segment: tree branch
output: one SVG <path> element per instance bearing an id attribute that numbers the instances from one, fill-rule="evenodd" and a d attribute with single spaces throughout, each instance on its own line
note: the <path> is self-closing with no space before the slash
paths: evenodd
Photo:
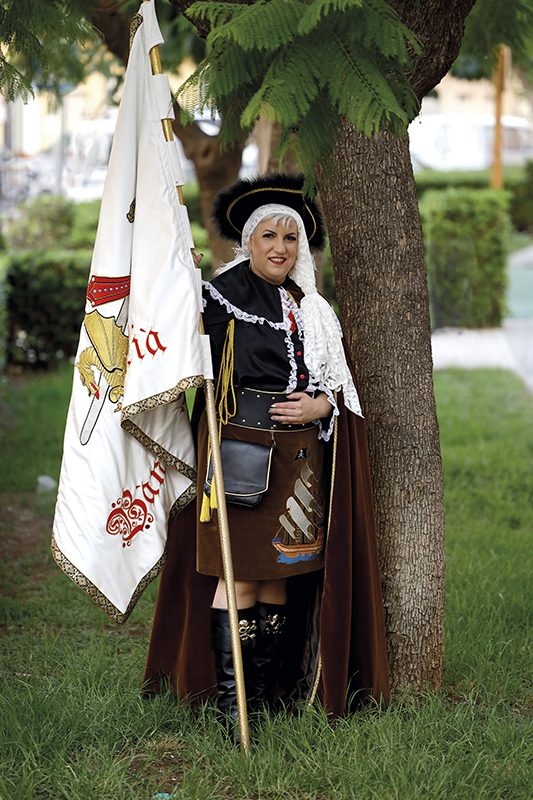
<path id="1" fill-rule="evenodd" d="M 127 63 L 129 52 L 129 19 L 122 9 L 117 5 L 116 0 L 94 0 L 93 4 L 94 12 L 91 22 L 103 35 L 107 48 L 125 64 Z"/>
<path id="2" fill-rule="evenodd" d="M 448 0 L 444 11 L 442 0 L 425 0 L 421 2 L 413 2 L 413 0 L 386 0 L 398 14 L 403 23 L 417 36 L 422 46 L 421 55 L 412 54 L 413 70 L 409 76 L 409 81 L 419 100 L 428 94 L 442 79 L 451 67 L 459 52 L 464 31 L 464 20 L 474 5 L 475 0 Z"/>

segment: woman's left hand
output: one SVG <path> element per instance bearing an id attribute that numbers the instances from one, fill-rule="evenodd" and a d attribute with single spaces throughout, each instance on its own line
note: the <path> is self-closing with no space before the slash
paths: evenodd
<path id="1" fill-rule="evenodd" d="M 196 254 L 195 250 L 191 248 L 191 253 L 196 267 L 199 268 L 201 260 L 203 259 L 203 254 Z"/>
<path id="2" fill-rule="evenodd" d="M 273 404 L 270 409 L 270 412 L 272 420 L 286 424 L 305 424 L 321 418 L 329 417 L 332 411 L 332 406 L 329 402 L 325 393 L 321 393 L 315 398 L 304 392 L 295 392 L 287 396 L 287 401 Z"/>

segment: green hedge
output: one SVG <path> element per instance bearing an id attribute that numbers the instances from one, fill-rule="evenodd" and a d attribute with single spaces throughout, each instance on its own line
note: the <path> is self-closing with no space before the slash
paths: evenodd
<path id="1" fill-rule="evenodd" d="M 513 187 L 510 204 L 510 213 L 513 226 L 519 231 L 533 233 L 533 162 L 529 162 L 524 169 L 524 178 L 519 184 Z"/>
<path id="2" fill-rule="evenodd" d="M 0 271 L 6 271 L 9 288 L 8 307 L 8 331 L 7 352 L 9 361 L 18 363 L 51 362 L 64 357 L 69 358 L 75 355 L 84 314 L 85 297 L 92 253 L 88 250 L 69 251 L 61 250 L 38 250 L 3 254 L 0 258 Z"/>
<path id="3" fill-rule="evenodd" d="M 443 171 L 425 169 L 415 174 L 415 181 L 418 196 L 421 200 L 427 191 L 455 188 L 488 189 L 490 185 L 490 169 L 483 170 Z M 526 177 L 524 166 L 505 166 L 504 171 L 504 180 L 505 188 L 513 192 L 515 187 L 522 184 Z"/>
<path id="4" fill-rule="evenodd" d="M 0 260 L 0 372 L 4 369 L 7 357 L 7 339 L 8 335 L 7 314 L 8 284 L 7 281 L 7 266 L 4 262 L 4 260 Z"/>
<path id="5" fill-rule="evenodd" d="M 433 327 L 454 326 L 477 328 L 499 326 L 505 312 L 506 263 L 510 224 L 508 215 L 509 193 L 496 190 L 450 189 L 427 192 L 420 204 L 426 251 L 426 257 Z"/>
<path id="6" fill-rule="evenodd" d="M 55 249 L 69 250 L 74 249 L 85 249 L 93 247 L 96 231 L 100 201 L 77 205 L 65 197 L 50 195 L 42 195 L 29 202 L 20 204 L 17 209 L 16 216 L 7 224 L 5 236 L 8 249 L 17 251 Z"/>
<path id="7" fill-rule="evenodd" d="M 533 233 L 533 161 L 523 166 L 508 166 L 504 168 L 504 185 L 510 196 L 509 214 L 514 228 L 519 231 Z M 442 190 L 454 188 L 488 189 L 490 184 L 490 169 L 474 171 L 439 171 L 427 170 L 414 174 L 419 202 L 423 199 L 426 192 L 434 190 Z"/>

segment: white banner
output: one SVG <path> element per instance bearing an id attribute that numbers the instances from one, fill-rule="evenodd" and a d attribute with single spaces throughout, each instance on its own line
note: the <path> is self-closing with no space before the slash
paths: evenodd
<path id="1" fill-rule="evenodd" d="M 105 186 L 87 294 L 86 313 L 80 336 L 65 441 L 52 544 L 53 555 L 59 566 L 117 622 L 125 622 L 142 591 L 164 566 L 168 520 L 196 496 L 195 455 L 183 390 L 203 384 L 203 378 L 212 376 L 209 352 L 198 329 L 201 301 L 200 271 L 195 267 L 190 251 L 193 245 L 187 210 L 179 202 L 177 184 L 184 183 L 175 142 L 166 142 L 160 118 L 171 117 L 171 97 L 167 76 L 153 76 L 149 54 L 152 47 L 163 43 L 152 0 L 144 2 L 132 22 L 132 45 Z"/>

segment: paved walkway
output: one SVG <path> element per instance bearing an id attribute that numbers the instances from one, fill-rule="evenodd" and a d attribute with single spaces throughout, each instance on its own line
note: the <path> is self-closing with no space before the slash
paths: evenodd
<path id="1" fill-rule="evenodd" d="M 444 328 L 436 330 L 432 337 L 433 359 L 435 370 L 453 366 L 462 368 L 495 367 L 512 370 L 522 378 L 533 393 L 533 320 L 506 319 L 502 328 L 477 330 L 458 328 Z"/>

